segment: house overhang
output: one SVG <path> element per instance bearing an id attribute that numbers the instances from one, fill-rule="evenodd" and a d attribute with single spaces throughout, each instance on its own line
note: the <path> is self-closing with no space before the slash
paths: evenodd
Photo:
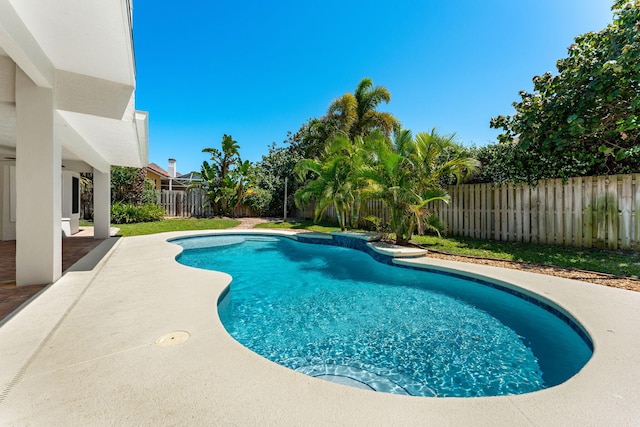
<path id="1" fill-rule="evenodd" d="M 37 86 L 53 89 L 54 98 L 54 122 L 56 136 L 61 139 L 63 162 L 78 165 L 85 164 L 104 172 L 112 165 L 143 167 L 147 165 L 148 145 L 147 114 L 134 109 L 135 69 L 131 28 L 131 6 L 128 0 L 91 1 L 61 0 L 46 2 L 39 0 L 0 0 L 0 120 L 0 161 L 15 156 L 16 137 L 15 128 L 15 68 L 19 66 Z"/>

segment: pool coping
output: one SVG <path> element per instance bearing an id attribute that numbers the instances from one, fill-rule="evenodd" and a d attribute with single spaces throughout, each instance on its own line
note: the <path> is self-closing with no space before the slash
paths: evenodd
<path id="1" fill-rule="evenodd" d="M 404 265 L 461 273 L 480 279 L 497 280 L 525 294 L 534 294 L 578 320 L 590 336 L 594 346 L 594 356 L 576 376 L 556 387 L 522 395 L 476 398 L 435 398 L 396 396 L 343 386 L 297 373 L 264 359 L 241 346 L 226 333 L 213 307 L 232 279 L 229 275 L 182 266 L 173 259 L 182 249 L 166 240 L 173 238 L 215 234 L 247 234 L 280 235 L 296 238 L 299 233 L 273 230 L 228 230 L 205 232 L 177 232 L 120 239 L 91 271 L 70 271 L 0 328 L 0 418 L 8 424 L 79 424 L 106 425 L 124 421 L 130 424 L 170 423 L 174 424 L 299 425 L 422 425 L 426 424 L 447 425 L 631 425 L 640 422 L 640 372 L 636 360 L 640 350 L 640 337 L 635 328 L 639 317 L 640 293 L 517 270 L 422 257 L 392 261 Z M 187 331 L 191 337 L 180 345 L 162 348 L 154 344 L 157 338 L 171 331 Z"/>

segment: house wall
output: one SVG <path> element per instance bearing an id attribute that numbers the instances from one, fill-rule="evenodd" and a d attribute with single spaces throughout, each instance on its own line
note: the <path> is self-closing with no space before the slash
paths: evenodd
<path id="1" fill-rule="evenodd" d="M 146 178 L 151 180 L 155 183 L 154 184 L 156 190 L 161 190 L 162 185 L 161 183 L 162 179 L 159 175 L 152 171 L 148 169 L 146 171 Z"/>
<path id="2" fill-rule="evenodd" d="M 16 195 L 15 174 L 15 166 L 11 165 L 0 165 L 0 211 L 1 215 L 0 228 L 0 240 L 16 240 L 16 206 L 15 199 Z M 74 213 L 72 211 L 73 202 L 72 197 L 73 194 L 72 187 L 72 177 L 80 178 L 80 173 L 69 171 L 62 172 L 62 230 L 65 235 L 71 235 L 79 232 L 79 226 L 80 212 Z"/>

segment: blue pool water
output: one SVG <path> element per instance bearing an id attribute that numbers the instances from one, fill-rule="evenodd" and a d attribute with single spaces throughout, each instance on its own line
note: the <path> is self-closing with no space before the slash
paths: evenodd
<path id="1" fill-rule="evenodd" d="M 591 347 L 564 321 L 537 305 L 487 285 L 454 276 L 386 265 L 357 250 L 339 247 L 302 243 L 283 237 L 248 235 L 221 235 L 175 240 L 185 249 L 176 259 L 185 265 L 229 273 L 233 278 L 229 292 L 220 302 L 218 308 L 221 320 L 230 335 L 249 349 L 276 363 L 309 375 L 352 386 L 392 393 L 426 396 L 490 396 L 526 393 L 562 383 L 579 371 L 592 355 Z"/>

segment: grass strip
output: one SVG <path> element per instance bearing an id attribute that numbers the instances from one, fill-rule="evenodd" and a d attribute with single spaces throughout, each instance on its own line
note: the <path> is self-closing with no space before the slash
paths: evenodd
<path id="1" fill-rule="evenodd" d="M 454 255 L 482 257 L 495 259 L 539 264 L 543 265 L 578 269 L 636 278 L 640 276 L 640 253 L 556 246 L 542 245 L 528 243 L 506 242 L 457 237 L 414 236 L 412 241 L 426 248 Z"/>
<path id="2" fill-rule="evenodd" d="M 121 229 L 117 235 L 125 237 L 152 234 L 173 231 L 202 230 L 219 229 L 226 229 L 238 225 L 240 221 L 229 219 L 204 219 L 189 218 L 185 219 L 166 219 L 161 221 L 127 224 L 113 224 L 112 227 L 117 227 Z"/>

